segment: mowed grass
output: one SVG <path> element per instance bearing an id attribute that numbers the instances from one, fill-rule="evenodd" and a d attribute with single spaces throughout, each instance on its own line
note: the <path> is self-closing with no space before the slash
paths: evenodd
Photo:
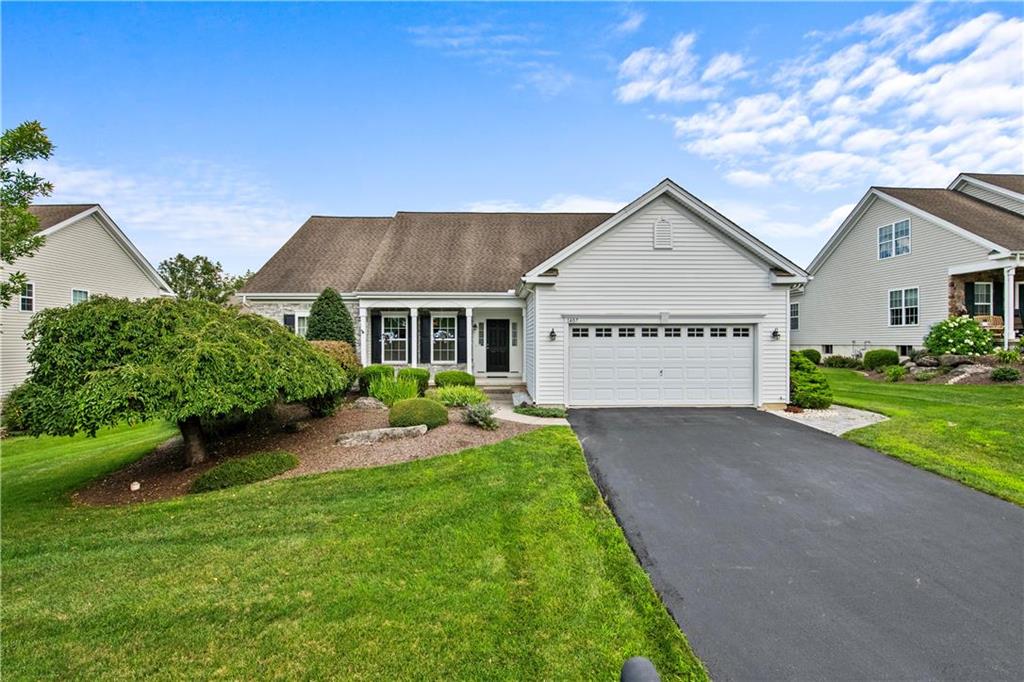
<path id="1" fill-rule="evenodd" d="M 568 428 L 549 427 L 491 446 L 408 464 L 268 482 L 136 507 L 88 508 L 70 506 L 67 493 L 89 479 L 132 461 L 174 432 L 164 424 L 102 431 L 99 438 L 13 439 L 2 444 L 2 650 L 4 679 L 185 679 L 206 678 L 483 679 L 616 679 L 623 660 L 636 654 L 652 657 L 665 679 L 706 679 L 706 674 L 654 592 L 589 477 L 576 438 Z"/>
<path id="2" fill-rule="evenodd" d="M 851 370 L 825 369 L 837 403 L 886 414 L 891 420 L 847 433 L 848 439 L 1012 502 L 1024 506 L 1024 386 L 972 385 L 891 384 L 872 381 Z"/>

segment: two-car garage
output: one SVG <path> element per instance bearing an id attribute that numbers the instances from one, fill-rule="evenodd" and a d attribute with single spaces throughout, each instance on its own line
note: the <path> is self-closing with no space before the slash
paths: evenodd
<path id="1" fill-rule="evenodd" d="M 718 323 L 675 325 L 610 324 L 572 324 L 569 335 L 568 402 L 571 406 L 716 405 L 750 406 L 755 404 L 754 326 Z"/>

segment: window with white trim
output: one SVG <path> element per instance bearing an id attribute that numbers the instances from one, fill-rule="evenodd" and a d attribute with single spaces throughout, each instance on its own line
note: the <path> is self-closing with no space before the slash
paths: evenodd
<path id="1" fill-rule="evenodd" d="M 974 282 L 974 295 L 973 306 L 975 315 L 993 315 L 993 282 Z"/>
<path id="2" fill-rule="evenodd" d="M 595 337 L 602 338 L 608 338 L 612 337 L 612 327 L 596 327 L 595 330 Z"/>
<path id="3" fill-rule="evenodd" d="M 726 327 L 710 327 L 710 337 L 719 338 L 728 336 Z"/>
<path id="4" fill-rule="evenodd" d="M 510 344 L 513 347 L 517 347 L 518 343 L 518 326 L 517 322 L 513 321 L 510 324 L 510 337 L 511 335 Z"/>
<path id="5" fill-rule="evenodd" d="M 898 345 L 897 348 L 898 354 L 903 357 L 909 357 L 914 351 L 914 347 L 911 345 Z"/>
<path id="6" fill-rule="evenodd" d="M 887 225 L 878 228 L 878 259 L 885 259 L 901 255 L 909 254 L 911 250 L 911 229 L 909 220 L 903 220 Z"/>
<path id="7" fill-rule="evenodd" d="M 701 327 L 687 327 L 687 337 L 694 338 L 702 338 L 704 335 L 704 329 Z"/>
<path id="8" fill-rule="evenodd" d="M 405 314 L 383 314 L 382 319 L 381 356 L 384 363 L 394 364 L 407 362 L 408 352 L 408 321 Z"/>
<path id="9" fill-rule="evenodd" d="M 573 327 L 571 331 L 571 336 L 575 338 L 585 338 L 589 337 L 589 328 L 585 327 Z"/>
<path id="10" fill-rule="evenodd" d="M 295 332 L 298 336 L 306 337 L 308 329 L 308 315 L 296 315 L 295 322 L 296 325 Z"/>
<path id="11" fill-rule="evenodd" d="M 431 319 L 431 364 L 448 364 L 455 363 L 457 358 L 457 340 L 456 335 L 457 315 L 433 315 Z"/>
<path id="12" fill-rule="evenodd" d="M 27 282 L 22 285 L 20 296 L 20 310 L 24 312 L 30 312 L 34 311 L 34 306 L 35 294 L 34 283 L 30 282 Z"/>
<path id="13" fill-rule="evenodd" d="M 646 338 L 654 338 L 658 337 L 658 327 L 641 327 L 641 337 Z"/>
<path id="14" fill-rule="evenodd" d="M 741 338 L 750 337 L 750 327 L 734 327 L 732 330 L 732 336 Z"/>
<path id="15" fill-rule="evenodd" d="M 791 303 L 789 311 L 789 330 L 799 330 L 799 303 Z"/>
<path id="16" fill-rule="evenodd" d="M 833 354 L 833 344 L 823 344 L 821 347 L 821 352 L 824 354 L 829 355 Z"/>
<path id="17" fill-rule="evenodd" d="M 889 295 L 889 326 L 905 326 L 918 324 L 918 288 L 913 288 L 890 290 Z"/>
<path id="18" fill-rule="evenodd" d="M 634 327 L 618 327 L 618 336 L 621 338 L 630 338 L 635 337 L 635 331 L 636 331 Z"/>
<path id="19" fill-rule="evenodd" d="M 672 338 L 678 338 L 682 336 L 682 329 L 679 327 L 665 327 L 665 337 Z"/>
<path id="20" fill-rule="evenodd" d="M 89 290 L 73 289 L 72 291 L 71 300 L 72 304 L 80 303 L 88 300 L 89 296 Z"/>

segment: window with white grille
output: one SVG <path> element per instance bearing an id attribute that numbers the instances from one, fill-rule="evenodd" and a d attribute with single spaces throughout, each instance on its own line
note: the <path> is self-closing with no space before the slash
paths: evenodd
<path id="1" fill-rule="evenodd" d="M 750 337 L 750 328 L 746 327 L 734 327 L 732 333 L 733 337 Z"/>
<path id="2" fill-rule="evenodd" d="M 596 327 L 595 330 L 595 337 L 602 338 L 608 338 L 612 337 L 612 327 Z"/>
<path id="3" fill-rule="evenodd" d="M 687 337 L 696 338 L 700 338 L 704 336 L 704 329 L 701 327 L 687 327 Z"/>
<path id="4" fill-rule="evenodd" d="M 635 337 L 635 328 L 631 327 L 618 327 L 618 336 L 621 338 L 630 338 Z"/>
<path id="5" fill-rule="evenodd" d="M 641 336 L 645 338 L 654 338 L 658 337 L 658 327 L 642 327 L 641 330 Z"/>
<path id="6" fill-rule="evenodd" d="M 665 218 L 659 218 L 654 224 L 653 233 L 654 249 L 672 249 L 672 225 L 670 221 Z"/>
<path id="7" fill-rule="evenodd" d="M 676 338 L 681 337 L 681 331 L 682 331 L 680 327 L 666 327 L 665 330 L 665 337 Z"/>
<path id="8" fill-rule="evenodd" d="M 719 338 L 727 336 L 727 328 L 723 327 L 710 327 L 710 336 Z"/>
<path id="9" fill-rule="evenodd" d="M 583 327 L 573 327 L 571 331 L 571 336 L 577 338 L 585 338 L 589 337 L 589 328 Z"/>

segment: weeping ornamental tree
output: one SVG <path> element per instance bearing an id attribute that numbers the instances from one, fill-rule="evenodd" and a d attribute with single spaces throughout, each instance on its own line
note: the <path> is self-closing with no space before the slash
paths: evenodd
<path id="1" fill-rule="evenodd" d="M 338 364 L 274 321 L 200 300 L 153 299 L 142 301 L 97 297 L 71 307 L 46 309 L 35 316 L 27 331 L 32 369 L 29 379 L 18 391 L 19 408 L 25 411 L 25 426 L 32 434 L 69 435 L 83 431 L 93 435 L 102 426 L 164 418 L 177 424 L 185 441 L 185 466 L 191 466 L 207 459 L 202 420 L 235 413 L 250 414 L 278 400 L 293 402 L 333 395 L 345 389 L 347 382 Z"/>
<path id="2" fill-rule="evenodd" d="M 331 288 L 327 288 L 316 299 L 310 309 L 306 337 L 310 340 L 322 340 L 345 341 L 355 348 L 355 335 L 353 321 L 347 306 L 338 292 Z"/>

